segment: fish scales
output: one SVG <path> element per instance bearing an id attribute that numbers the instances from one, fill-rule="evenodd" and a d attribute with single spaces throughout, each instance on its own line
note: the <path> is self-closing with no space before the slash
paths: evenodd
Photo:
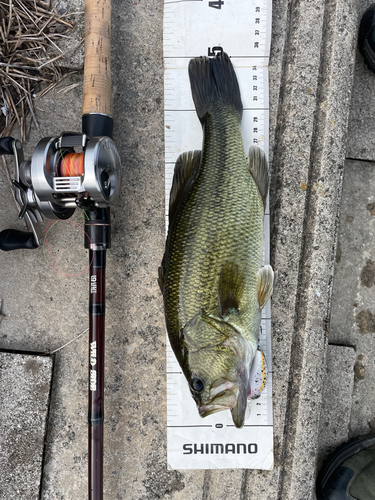
<path id="1" fill-rule="evenodd" d="M 191 174 L 178 191 L 177 200 L 171 211 L 165 254 L 161 268 L 162 278 L 160 283 L 163 294 L 167 329 L 172 347 L 187 379 L 202 416 L 230 407 L 236 426 L 242 427 L 244 415 L 237 416 L 239 405 L 243 414 L 244 394 L 248 392 L 250 364 L 257 348 L 261 309 L 258 298 L 258 272 L 262 264 L 264 200 L 246 160 L 241 133 L 242 104 L 240 100 L 238 85 L 229 58 L 224 54 L 222 60 L 196 59 L 195 63 L 202 74 L 202 85 L 215 83 L 218 89 L 213 98 L 209 92 L 208 110 L 202 115 L 199 100 L 202 96 L 194 93 L 194 81 L 191 75 L 192 92 L 195 98 L 198 115 L 203 125 L 204 137 L 201 157 Z M 227 89 L 220 88 L 220 77 L 210 65 L 216 65 L 224 74 L 224 80 L 228 75 Z M 232 94 L 238 100 L 233 104 Z M 202 90 L 198 81 L 198 94 Z"/>
<path id="2" fill-rule="evenodd" d="M 177 332 L 193 317 L 203 309 L 210 311 L 217 308 L 217 294 L 219 277 L 223 264 L 227 261 L 239 262 L 249 275 L 247 280 L 248 296 L 248 305 L 243 304 L 244 335 L 248 334 L 251 320 L 251 306 L 257 293 L 256 274 L 261 264 L 263 229 L 263 203 L 256 185 L 249 172 L 244 152 L 241 131 L 237 116 L 229 109 L 224 108 L 217 111 L 206 121 L 202 163 L 199 174 L 189 194 L 180 205 L 170 228 L 168 259 L 166 296 L 167 320 L 173 322 L 172 332 Z M 170 290 L 168 283 L 179 285 Z"/>

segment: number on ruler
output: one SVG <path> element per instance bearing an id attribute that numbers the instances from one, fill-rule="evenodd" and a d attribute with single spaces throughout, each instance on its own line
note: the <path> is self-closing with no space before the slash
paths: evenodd
<path id="1" fill-rule="evenodd" d="M 212 52 L 210 47 L 208 47 L 208 56 L 214 56 L 219 55 L 215 52 L 222 54 L 223 54 L 223 48 L 219 46 L 215 46 L 213 47 L 212 48 Z"/>
<path id="2" fill-rule="evenodd" d="M 217 0 L 213 1 L 209 1 L 209 7 L 211 7 L 217 9 L 221 9 L 221 6 L 224 5 L 224 1 L 220 0 Z"/>

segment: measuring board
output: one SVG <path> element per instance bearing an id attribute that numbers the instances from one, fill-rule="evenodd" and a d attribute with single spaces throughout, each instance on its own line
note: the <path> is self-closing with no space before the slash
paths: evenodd
<path id="1" fill-rule="evenodd" d="M 203 55 L 214 56 L 218 50 L 224 50 L 230 57 L 238 79 L 244 111 L 241 125 L 245 151 L 247 153 L 250 145 L 257 144 L 264 150 L 268 159 L 269 136 L 268 65 L 271 34 L 271 0 L 186 0 L 178 1 L 164 0 L 164 80 L 166 227 L 168 227 L 168 215 L 169 197 L 175 162 L 182 152 L 202 149 L 202 128 L 196 113 L 191 94 L 188 70 L 189 59 Z M 273 466 L 272 372 L 271 361 L 271 307 L 269 301 L 262 312 L 259 346 L 265 354 L 268 365 L 267 384 L 259 399 L 249 402 L 244 428 L 238 429 L 234 426 L 230 410 L 222 411 L 201 419 L 184 376 L 167 338 L 167 408 L 168 468 L 173 469 L 228 469 L 241 468 L 270 470 Z M 269 211 L 267 206 L 265 217 L 265 244 L 263 264 L 269 264 Z"/>

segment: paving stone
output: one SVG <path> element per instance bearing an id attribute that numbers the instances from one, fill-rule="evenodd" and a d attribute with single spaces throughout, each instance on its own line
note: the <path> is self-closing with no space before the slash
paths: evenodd
<path id="1" fill-rule="evenodd" d="M 347 157 L 353 159 L 375 160 L 375 93 L 375 74 L 370 71 L 366 66 L 360 53 L 357 47 L 352 97 L 348 131 Z M 368 7 L 374 3 L 373 0 L 361 0 L 358 4 L 358 14 L 361 17 Z"/>
<path id="2" fill-rule="evenodd" d="M 337 447 L 344 442 L 348 440 L 351 414 L 353 386 L 354 386 L 354 365 L 356 358 L 355 348 L 335 345 L 328 345 L 326 362 L 327 366 L 326 376 L 323 388 L 322 408 L 320 418 L 319 445 L 319 455 L 320 463 Z"/>
<path id="3" fill-rule="evenodd" d="M 352 411 L 349 437 L 375 431 L 375 398 L 371 395 L 375 394 L 375 298 L 374 293 L 375 277 L 374 273 L 375 251 L 374 247 L 375 225 L 375 213 L 372 209 L 375 205 L 375 163 L 366 161 L 354 161 L 348 160 L 345 164 L 341 213 L 332 300 L 331 324 L 329 335 L 330 342 L 355 346 L 356 352 L 355 372 Z"/>
<path id="4" fill-rule="evenodd" d="M 262 479 L 267 486 L 265 498 L 304 499 L 314 498 L 320 412 L 325 372 L 325 356 L 329 310 L 334 264 L 333 254 L 335 246 L 348 118 L 356 38 L 357 13 L 355 4 L 347 1 L 291 4 L 287 55 L 283 73 L 273 163 L 271 198 L 273 206 L 271 261 L 279 271 L 279 279 L 273 298 L 273 329 L 275 341 L 273 351 L 275 422 L 285 420 L 285 427 L 280 433 L 275 425 L 275 445 L 279 450 L 280 475 L 278 484 L 271 475 Z M 252 492 L 255 497 L 258 491 L 254 488 Z M 252 478 L 249 474 L 248 486 Z"/>
<path id="5" fill-rule="evenodd" d="M 42 234 L 48 238 L 42 241 L 40 248 L 33 250 L 20 250 L 13 252 L 0 252 L 1 281 L 0 285 L 3 319 L 0 325 L 0 347 L 6 349 L 43 352 L 53 351 L 73 338 L 87 327 L 87 310 L 88 306 L 87 283 L 87 273 L 81 273 L 88 267 L 88 251 L 83 248 L 84 233 L 81 214 L 76 214 L 68 221 L 60 221 L 46 233 L 48 226 L 53 220 L 45 219 L 42 225 Z M 79 131 L 81 124 L 82 77 L 75 75 L 65 81 L 64 85 L 78 82 L 80 85 L 62 96 L 57 88 L 36 102 L 36 113 L 44 137 L 58 137 L 64 130 Z M 23 221 L 19 221 L 17 216 L 18 210 L 12 196 L 6 171 L 2 164 L 0 170 L 0 230 L 7 228 L 25 230 Z M 33 152 L 41 137 L 36 128 L 32 127 L 29 141 L 24 147 L 25 159 L 31 159 Z M 10 176 L 14 176 L 14 164 L 11 157 L 5 157 Z M 19 138 L 17 129 L 13 129 L 12 136 Z M 50 254 L 45 244 L 49 245 Z M 20 305 L 23 311 L 20 315 Z"/>
<path id="6" fill-rule="evenodd" d="M 53 357 L 24 354 L 16 354 L 0 352 L 0 392 L 1 396 L 0 419 L 0 468 L 1 472 L 0 493 L 0 498 L 5 500 L 38 500 L 39 496 L 42 470 L 42 463 L 44 448 L 51 381 L 53 368 Z"/>

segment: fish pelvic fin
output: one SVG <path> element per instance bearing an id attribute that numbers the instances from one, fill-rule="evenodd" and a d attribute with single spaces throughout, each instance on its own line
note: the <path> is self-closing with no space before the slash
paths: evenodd
<path id="1" fill-rule="evenodd" d="M 263 266 L 258 272 L 258 301 L 260 309 L 264 309 L 263 308 L 271 296 L 273 292 L 273 288 L 276 281 L 276 277 L 274 272 L 270 265 Z"/>
<path id="2" fill-rule="evenodd" d="M 183 153 L 179 156 L 176 162 L 170 195 L 169 206 L 169 217 L 172 217 L 178 201 L 185 187 L 195 170 L 199 168 L 201 157 L 201 151 L 196 150 Z"/>
<path id="3" fill-rule="evenodd" d="M 196 108 L 197 114 L 201 122 L 204 122 L 206 116 L 211 110 L 213 106 L 219 102 L 233 107 L 238 113 L 239 121 L 241 121 L 243 109 L 239 87 L 236 75 L 233 66 L 229 57 L 226 53 L 221 53 L 214 58 L 202 57 L 192 59 L 189 64 L 189 75 L 193 100 Z"/>
<path id="4" fill-rule="evenodd" d="M 252 146 L 249 148 L 248 163 L 249 171 L 252 176 L 254 181 L 258 188 L 260 194 L 262 198 L 264 206 L 264 211 L 266 208 L 266 203 L 268 192 L 269 182 L 268 167 L 268 163 L 264 151 L 258 146 Z"/>

